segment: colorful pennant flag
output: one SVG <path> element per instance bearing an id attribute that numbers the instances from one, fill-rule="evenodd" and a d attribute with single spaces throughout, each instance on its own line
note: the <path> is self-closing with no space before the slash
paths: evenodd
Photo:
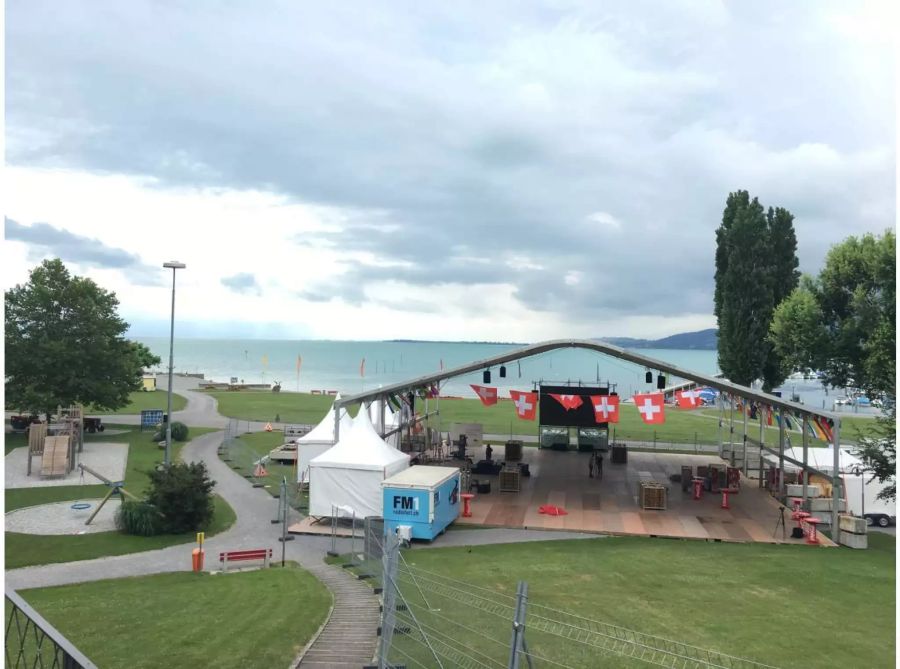
<path id="1" fill-rule="evenodd" d="M 699 393 L 695 390 L 691 389 L 690 390 L 678 391 L 675 392 L 678 408 L 691 409 L 698 408 L 702 404 Z"/>
<path id="2" fill-rule="evenodd" d="M 665 422 L 664 409 L 664 397 L 662 393 L 650 393 L 646 394 L 637 394 L 633 397 L 635 404 L 639 411 L 642 419 L 647 424 L 661 424 Z"/>
<path id="3" fill-rule="evenodd" d="M 594 395 L 590 397 L 594 410 L 595 421 L 598 423 L 619 423 L 619 397 L 616 395 Z"/>
<path id="4" fill-rule="evenodd" d="M 814 419 L 819 427 L 822 431 L 829 442 L 833 440 L 833 432 L 832 427 L 829 423 L 828 419 L 817 416 Z"/>
<path id="5" fill-rule="evenodd" d="M 510 390 L 510 396 L 514 403 L 516 409 L 516 413 L 519 418 L 525 420 L 536 420 L 538 394 L 535 392 L 526 392 Z"/>
<path id="6" fill-rule="evenodd" d="M 583 401 L 580 395 L 562 394 L 548 394 L 558 402 L 567 410 L 576 409 L 582 405 Z"/>
<path id="7" fill-rule="evenodd" d="M 496 404 L 498 399 L 497 388 L 495 387 L 488 387 L 470 384 L 471 387 L 482 401 L 483 405 L 488 406 Z"/>

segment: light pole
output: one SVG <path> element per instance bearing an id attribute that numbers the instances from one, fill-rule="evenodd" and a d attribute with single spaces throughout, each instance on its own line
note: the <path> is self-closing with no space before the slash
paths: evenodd
<path id="1" fill-rule="evenodd" d="M 172 268 L 172 292 L 171 311 L 170 334 L 170 349 L 168 379 L 167 410 L 166 419 L 166 436 L 165 447 L 164 464 L 167 468 L 170 463 L 172 411 L 173 360 L 174 342 L 174 320 L 175 298 L 175 278 L 176 270 L 186 268 L 186 264 L 176 261 L 170 261 L 163 264 L 163 268 Z"/>
<path id="2" fill-rule="evenodd" d="M 861 486 L 861 508 L 860 517 L 865 518 L 865 486 L 866 484 L 863 476 L 864 472 L 858 466 L 854 468 L 854 474 L 860 478 Z"/>

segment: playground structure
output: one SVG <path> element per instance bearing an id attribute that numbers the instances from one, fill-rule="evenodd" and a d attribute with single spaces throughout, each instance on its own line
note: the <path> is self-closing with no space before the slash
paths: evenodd
<path id="1" fill-rule="evenodd" d="M 89 525 L 105 504 L 113 495 L 118 494 L 124 503 L 126 496 L 135 501 L 140 501 L 137 497 L 125 490 L 124 485 L 124 481 L 112 481 L 84 464 L 80 463 L 77 465 L 82 472 L 86 472 L 94 476 L 103 482 L 110 489 L 107 493 L 97 506 L 97 507 L 84 524 Z"/>
<path id="2" fill-rule="evenodd" d="M 40 475 L 42 478 L 63 477 L 73 471 L 76 465 L 77 455 L 83 451 L 84 439 L 84 427 L 83 406 L 74 405 L 65 409 L 59 406 L 57 412 L 58 420 L 54 423 L 33 423 L 28 426 L 28 449 L 26 473 L 30 477 L 32 470 L 32 458 L 37 455 L 41 457 Z"/>

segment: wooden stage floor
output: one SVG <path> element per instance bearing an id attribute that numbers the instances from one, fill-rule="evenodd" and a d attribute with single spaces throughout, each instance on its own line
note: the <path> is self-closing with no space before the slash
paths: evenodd
<path id="1" fill-rule="evenodd" d="M 588 453 L 564 452 L 524 448 L 523 461 L 529 463 L 531 477 L 521 477 L 521 492 L 499 492 L 498 476 L 473 475 L 474 479 L 491 481 L 491 493 L 477 494 L 471 501 L 472 518 L 459 517 L 458 525 L 480 525 L 502 527 L 592 532 L 604 534 L 650 536 L 743 542 L 787 543 L 802 544 L 804 540 L 790 538 L 791 524 L 789 511 L 784 513 L 787 530 L 783 540 L 781 527 L 775 532 L 780 515 L 778 502 L 754 481 L 742 478 L 740 494 L 729 495 L 730 510 L 721 509 L 722 496 L 704 491 L 702 499 L 695 501 L 689 492 L 682 492 L 681 485 L 670 481 L 670 475 L 680 473 L 682 465 L 698 466 L 724 462 L 716 456 L 665 453 L 629 452 L 627 464 L 611 464 L 608 455 L 604 460 L 603 479 L 589 478 Z M 641 510 L 638 500 L 638 482 L 647 475 L 668 487 L 667 510 Z M 553 516 L 539 514 L 541 505 L 554 505 L 565 509 L 569 515 Z M 821 536 L 821 545 L 834 546 L 827 538 Z"/>

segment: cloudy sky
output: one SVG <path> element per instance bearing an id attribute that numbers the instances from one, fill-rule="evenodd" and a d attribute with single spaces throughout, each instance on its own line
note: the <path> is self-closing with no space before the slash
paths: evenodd
<path id="1" fill-rule="evenodd" d="M 28 268 L 53 255 L 117 293 L 135 335 L 167 335 L 171 276 L 160 265 L 171 258 L 188 264 L 178 275 L 177 333 L 185 335 L 363 339 L 402 338 L 534 341 L 554 337 L 621 335 L 654 337 L 711 326 L 714 235 L 728 191 L 745 188 L 767 205 L 788 207 L 796 216 L 801 270 L 817 272 L 828 247 L 849 235 L 893 227 L 895 215 L 895 76 L 888 27 L 899 18 L 889 2 L 551 2 L 355 3 L 6 0 L 5 239 L 1 274 L 5 288 L 27 279 Z"/>

